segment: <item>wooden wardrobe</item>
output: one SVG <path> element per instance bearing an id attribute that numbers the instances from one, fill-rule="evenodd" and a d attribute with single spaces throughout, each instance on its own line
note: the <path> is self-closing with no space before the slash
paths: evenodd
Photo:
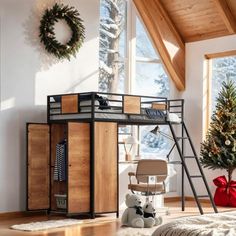
<path id="1" fill-rule="evenodd" d="M 118 152 L 117 123 L 113 122 L 88 122 L 74 122 L 42 124 L 30 123 L 27 124 L 27 210 L 47 210 L 50 212 L 63 212 L 69 215 L 76 214 L 88 214 L 92 219 L 97 214 L 114 212 L 118 215 Z M 54 166 L 56 155 L 56 144 L 64 139 L 67 147 L 66 156 L 66 181 L 54 181 Z M 55 194 L 66 193 L 66 209 L 62 210 L 57 208 Z"/>

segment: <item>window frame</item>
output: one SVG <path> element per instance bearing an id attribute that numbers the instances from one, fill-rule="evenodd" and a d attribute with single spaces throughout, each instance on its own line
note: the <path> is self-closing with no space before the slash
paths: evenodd
<path id="1" fill-rule="evenodd" d="M 211 99 L 212 93 L 212 61 L 217 58 L 222 58 L 227 57 L 236 56 L 236 50 L 231 50 L 229 51 L 219 52 L 215 53 L 205 54 L 205 61 L 207 70 L 206 73 L 206 86 L 205 84 L 206 90 L 206 96 L 205 100 L 206 104 L 206 109 L 204 117 L 205 119 L 204 129 L 203 130 L 204 136 L 206 135 L 208 128 L 209 130 L 211 119 L 211 109 L 212 103 Z"/>
<path id="2" fill-rule="evenodd" d="M 136 64 L 137 62 L 148 63 L 159 64 L 163 64 L 161 60 L 162 59 L 157 58 L 147 57 L 140 57 L 136 56 L 136 22 L 138 17 L 140 21 L 143 24 L 142 20 L 132 0 L 126 0 L 127 2 L 127 33 L 126 42 L 127 48 L 126 46 L 125 70 L 126 78 L 127 78 L 125 82 L 125 93 L 132 94 L 134 94 L 135 81 L 136 69 Z M 155 51 L 156 50 L 151 40 L 151 38 L 150 41 Z M 145 30 L 145 31 L 150 39 L 149 35 L 147 31 Z M 165 67 L 163 67 L 165 72 L 166 74 L 166 71 Z M 158 52 L 156 52 L 157 54 L 158 56 Z M 167 74 L 169 77 L 168 73 Z M 145 25 L 144 28 L 145 29 Z"/>

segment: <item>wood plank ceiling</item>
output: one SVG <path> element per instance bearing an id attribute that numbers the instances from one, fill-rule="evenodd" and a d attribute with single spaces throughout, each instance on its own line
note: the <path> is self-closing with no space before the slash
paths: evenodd
<path id="1" fill-rule="evenodd" d="M 184 73 L 185 63 L 185 43 L 235 34 L 236 32 L 236 0 L 133 0 L 134 3 L 151 37 L 153 42 L 163 61 L 170 76 L 173 80 L 179 90 L 184 90 L 185 86 L 185 77 Z M 173 57 L 173 47 L 177 47 L 179 49 Z"/>

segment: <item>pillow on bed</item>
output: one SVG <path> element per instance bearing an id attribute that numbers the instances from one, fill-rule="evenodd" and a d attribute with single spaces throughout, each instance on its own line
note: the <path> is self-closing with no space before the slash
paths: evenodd
<path id="1" fill-rule="evenodd" d="M 176 123 L 180 123 L 181 121 L 181 120 L 177 114 L 173 113 L 167 112 L 167 121 L 168 121 Z"/>

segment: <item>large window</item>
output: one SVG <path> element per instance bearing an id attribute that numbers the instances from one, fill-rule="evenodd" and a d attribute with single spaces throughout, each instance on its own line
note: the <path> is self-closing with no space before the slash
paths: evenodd
<path id="1" fill-rule="evenodd" d="M 215 54 L 209 60 L 209 75 L 210 73 L 209 84 L 210 88 L 209 89 L 210 92 L 209 97 L 210 102 L 209 103 L 209 116 L 211 116 L 216 106 L 216 99 L 218 96 L 220 89 L 221 91 L 222 82 L 227 80 L 228 79 L 229 79 L 235 82 L 236 85 L 236 55 L 228 56 L 224 56 L 224 54 Z M 230 52 L 226 53 L 230 55 Z"/>
<path id="2" fill-rule="evenodd" d="M 169 97 L 169 81 L 167 76 L 163 68 L 161 61 L 159 57 L 155 51 L 149 38 L 148 37 L 147 33 L 144 28 L 138 17 L 135 18 L 136 34 L 136 52 L 135 69 L 136 67 L 135 79 L 133 88 L 133 92 L 137 94 L 146 95 L 148 90 L 148 95 L 153 96 L 162 96 Z"/>
<path id="3" fill-rule="evenodd" d="M 100 67 L 99 90 L 106 92 L 121 92 L 141 95 L 160 96 L 169 97 L 169 80 L 165 72 L 160 59 L 153 47 L 153 46 L 143 25 L 137 16 L 131 1 L 127 0 L 101 0 L 101 7 L 100 32 Z M 152 135 L 149 131 L 155 127 L 148 126 L 141 126 L 139 130 L 140 145 L 138 151 L 141 156 L 160 153 L 162 154 L 168 152 L 169 148 L 169 142 L 165 138 Z M 161 129 L 165 132 L 166 128 L 161 125 Z"/>
<path id="4" fill-rule="evenodd" d="M 100 59 L 99 78 L 99 90 L 105 92 L 123 92 L 142 95 L 147 93 L 151 96 L 169 96 L 169 80 L 163 68 L 160 60 L 150 41 L 148 36 L 141 22 L 137 16 L 131 1 L 127 0 L 101 0 L 100 15 L 100 48 L 99 55 Z"/>

